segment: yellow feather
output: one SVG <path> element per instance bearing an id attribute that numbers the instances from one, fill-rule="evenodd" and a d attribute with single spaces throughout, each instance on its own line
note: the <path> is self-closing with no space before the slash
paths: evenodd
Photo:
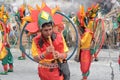
<path id="1" fill-rule="evenodd" d="M 53 15 L 57 12 L 55 11 L 60 11 L 60 7 L 58 6 L 56 6 L 56 7 L 52 9 L 52 15 Z"/>
<path id="2" fill-rule="evenodd" d="M 32 6 L 28 5 L 28 8 L 31 14 L 32 9 L 33 11 L 34 9 Z"/>
<path id="3" fill-rule="evenodd" d="M 37 3 L 36 6 L 37 10 L 39 10 L 40 12 L 41 9 L 39 5 Z"/>
<path id="4" fill-rule="evenodd" d="M 43 0 L 41 8 L 43 8 L 47 5 L 46 4 Z"/>
<path id="5" fill-rule="evenodd" d="M 1 12 L 4 12 L 4 5 L 2 5 L 1 8 Z"/>
<path id="6" fill-rule="evenodd" d="M 31 17 L 32 16 L 27 16 L 22 18 L 23 21 L 27 21 L 32 22 L 33 21 Z"/>

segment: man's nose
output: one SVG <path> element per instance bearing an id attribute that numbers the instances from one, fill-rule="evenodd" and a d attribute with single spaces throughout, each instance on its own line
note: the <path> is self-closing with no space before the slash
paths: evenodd
<path id="1" fill-rule="evenodd" d="M 49 36 L 51 33 L 51 31 L 49 30 L 47 32 Z"/>

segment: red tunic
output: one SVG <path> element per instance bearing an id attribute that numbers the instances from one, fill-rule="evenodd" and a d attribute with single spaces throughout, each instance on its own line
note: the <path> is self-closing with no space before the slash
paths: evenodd
<path id="1" fill-rule="evenodd" d="M 92 58 L 90 51 L 91 44 L 92 36 L 92 32 L 88 29 L 84 30 L 86 31 L 83 35 L 81 39 L 81 45 L 80 49 L 81 47 L 80 54 L 80 66 L 81 64 L 80 68 L 84 77 L 85 77 L 89 76 L 87 74 L 89 71 L 91 63 L 91 56 Z"/>
<path id="2" fill-rule="evenodd" d="M 40 65 L 39 63 L 38 69 L 38 73 L 41 80 L 63 80 L 63 76 L 59 76 L 59 71 L 57 66 L 57 68 L 53 68 L 53 70 L 51 73 L 50 68 L 46 68 L 41 66 Z M 46 41 L 41 35 L 36 36 L 33 40 L 34 44 L 35 44 L 37 49 L 36 48 L 37 52 L 36 53 L 35 48 L 33 53 L 32 51 L 33 57 L 37 55 L 41 55 L 45 50 L 46 52 L 46 47 L 50 46 L 50 42 Z M 61 53 L 64 53 L 64 45 L 62 35 L 59 33 L 53 33 L 52 38 L 51 36 L 53 47 L 54 45 L 55 50 Z M 49 61 L 53 60 L 53 56 L 52 53 L 47 55 L 46 54 L 45 59 L 41 60 L 40 63 L 45 63 L 45 61 Z"/>

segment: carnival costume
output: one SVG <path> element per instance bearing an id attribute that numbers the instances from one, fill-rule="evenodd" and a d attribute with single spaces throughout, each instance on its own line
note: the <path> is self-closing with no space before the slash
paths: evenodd
<path id="1" fill-rule="evenodd" d="M 96 15 L 97 9 L 96 11 L 91 8 L 88 8 L 88 12 L 85 13 L 84 8 L 85 7 L 81 5 L 80 8 L 80 10 L 77 15 L 78 17 L 78 21 L 76 21 L 80 31 L 79 30 L 81 39 L 80 42 L 79 50 L 80 48 L 79 56 L 80 66 L 81 64 L 80 68 L 82 72 L 83 78 L 82 80 L 87 80 L 87 77 L 89 76 L 90 70 L 89 72 L 91 63 L 92 58 L 92 54 L 93 56 L 95 52 L 92 53 L 91 50 L 92 43 L 94 38 L 94 32 L 93 34 L 94 30 L 94 27 L 93 29 L 94 23 L 94 19 Z M 97 5 L 95 7 L 98 7 L 98 3 Z M 95 9 L 97 8 L 93 8 Z"/>
<path id="2" fill-rule="evenodd" d="M 95 4 L 97 5 L 92 5 L 92 7 L 89 7 L 86 13 L 87 15 L 88 23 L 87 27 L 93 32 L 95 31 L 96 27 L 95 28 L 95 23 L 94 22 L 97 16 L 98 12 L 100 9 L 99 4 Z M 98 57 L 96 56 L 99 54 L 95 53 L 92 58 L 95 60 L 96 61 L 98 61 Z M 94 36 L 93 37 L 94 39 Z M 94 58 L 95 58 L 96 59 L 94 59 Z"/>
<path id="3" fill-rule="evenodd" d="M 79 11 L 77 15 L 78 17 L 79 25 L 78 26 L 81 33 L 80 34 L 81 38 L 80 42 L 79 46 L 80 44 L 79 49 L 80 49 L 79 56 L 80 66 L 81 64 L 80 68 L 82 72 L 83 78 L 83 80 L 87 80 L 87 78 L 89 74 L 89 70 L 91 62 L 91 56 L 92 58 L 90 51 L 90 46 L 92 39 L 92 34 L 90 30 L 90 29 L 87 28 L 85 22 L 84 21 L 85 17 L 84 6 L 81 5 L 80 8 L 80 13 Z"/>
<path id="4" fill-rule="evenodd" d="M 7 50 L 7 55 L 1 60 L 2 62 L 3 68 L 4 70 L 5 71 L 0 73 L 1 75 L 5 75 L 9 72 L 13 72 L 13 57 L 10 50 L 10 46 L 7 40 L 7 38 L 6 36 L 3 40 L 4 44 L 3 42 L 5 48 L 3 49 L 6 49 L 5 53 L 4 53 L 5 55 Z M 5 27 L 6 31 L 7 36 L 6 34 L 7 37 L 9 33 L 10 31 L 10 29 L 8 25 L 7 27 L 7 21 L 9 17 L 8 16 L 7 12 L 5 11 L 4 10 L 4 5 L 2 5 L 1 8 L 1 12 L 0 13 L 2 13 L 2 14 L 0 18 L 3 22 L 5 25 L 5 26 L 0 25 L 2 26 L 0 27 Z M 3 30 L 2 29 L 3 33 L 2 35 L 5 35 L 5 31 Z M 8 66 L 9 64 L 9 68 L 8 70 Z M 2 52 L 2 51 L 1 50 L 1 52 Z"/>
<path id="5" fill-rule="evenodd" d="M 56 62 L 54 63 L 52 63 L 52 59 L 53 61 L 54 59 L 52 54 L 46 56 L 45 57 L 43 53 L 46 51 L 46 47 L 50 46 L 50 42 L 47 42 L 41 34 L 40 36 L 38 36 L 33 39 L 32 48 L 33 57 L 37 56 L 38 55 L 40 56 L 41 60 L 39 63 L 40 63 L 38 68 L 38 72 L 41 79 L 46 80 L 62 80 L 62 76 L 59 75 L 59 71 L 58 66 Z M 59 53 L 64 53 L 64 47 L 62 35 L 59 33 L 52 33 L 51 40 L 52 38 L 52 42 L 55 48 L 55 50 L 61 52 Z M 43 24 L 47 22 L 50 22 L 51 20 L 51 19 L 47 21 L 44 21 L 44 18 L 42 22 L 42 16 L 45 15 L 46 13 L 44 15 L 43 11 L 40 16 L 39 14 L 38 23 L 38 25 L 39 23 L 41 27 L 42 25 Z M 52 74 L 50 70 L 52 70 L 53 68 Z M 48 78 L 51 77 L 51 79 Z M 45 75 L 46 74 L 48 75 Z"/>
<path id="6" fill-rule="evenodd" d="M 44 37 L 41 31 L 39 35 L 38 33 L 32 40 L 32 45 L 31 52 L 32 50 L 32 55 L 35 61 L 36 61 L 36 57 L 39 57 L 39 61 L 36 62 L 40 63 L 38 65 L 38 74 L 41 80 L 69 80 L 70 78 L 70 73 L 67 73 L 69 77 L 68 79 L 65 79 L 59 68 L 58 62 L 62 63 L 66 63 L 66 60 L 65 59 L 67 54 L 66 53 L 68 50 L 68 48 L 66 44 L 62 34 L 59 32 L 55 32 L 57 31 L 53 30 L 52 34 L 49 38 L 49 40 L 46 40 L 45 35 Z M 61 22 L 57 21 L 55 12 L 59 9 L 57 8 L 56 8 L 52 10 L 43 2 L 42 5 L 41 10 L 37 4 L 37 6 L 38 10 L 31 10 L 30 13 L 31 11 L 31 16 L 29 16 L 29 20 L 30 19 L 32 19 L 30 23 L 28 23 L 27 27 L 25 29 L 31 34 L 33 34 L 42 30 L 43 27 L 42 26 L 49 23 L 50 24 L 54 27 L 55 26 L 53 25 L 58 26 L 59 23 L 61 23 L 62 19 L 59 21 Z M 49 53 L 51 54 L 45 55 L 47 53 L 46 51 L 47 47 L 51 46 L 51 45 L 53 46 L 55 51 L 58 51 L 62 58 L 58 59 L 54 59 L 54 53 L 52 52 Z M 28 19 L 28 17 L 26 18 L 23 19 Z"/>
<path id="7" fill-rule="evenodd" d="M 21 5 L 17 12 L 15 13 L 15 17 L 17 18 L 15 18 L 19 26 L 20 31 L 21 30 L 23 25 L 24 25 L 25 21 L 21 19 L 24 17 L 25 17 L 25 7 L 26 9 L 25 4 L 22 5 Z M 25 60 L 26 58 L 24 53 L 22 51 L 22 55 L 18 57 L 18 60 Z M 19 39 L 18 38 L 18 40 L 19 40 Z"/>

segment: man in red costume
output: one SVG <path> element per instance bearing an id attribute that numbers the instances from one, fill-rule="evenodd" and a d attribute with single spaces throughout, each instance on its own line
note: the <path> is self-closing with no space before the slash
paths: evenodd
<path id="1" fill-rule="evenodd" d="M 92 56 L 90 52 L 90 49 L 92 40 L 92 36 L 93 34 L 89 29 L 85 28 L 84 31 L 83 35 L 82 33 L 80 44 L 81 42 L 80 46 L 81 44 L 80 51 L 80 66 L 81 64 L 80 68 L 82 72 L 83 78 L 82 80 L 87 80 L 87 78 L 89 74 L 89 70 L 91 62 Z"/>
<path id="2" fill-rule="evenodd" d="M 90 71 L 89 71 L 91 63 L 92 55 L 90 50 L 93 36 L 93 32 L 92 31 L 88 26 L 89 25 L 86 25 L 85 21 L 84 21 L 86 16 L 84 10 L 84 6 L 81 6 L 80 8 L 80 12 L 78 12 L 78 20 L 80 25 L 78 25 L 81 31 L 79 31 L 83 33 L 80 33 L 81 38 L 80 42 L 79 46 L 80 45 L 79 49 L 80 49 L 79 55 L 80 67 L 80 68 L 82 72 L 82 76 L 83 76 L 82 80 L 87 80 L 87 78 L 89 75 Z"/>
<path id="3" fill-rule="evenodd" d="M 64 63 L 65 58 L 67 57 L 66 50 L 68 50 L 67 48 L 65 51 L 65 47 L 67 47 L 65 43 L 61 34 L 62 33 L 54 32 L 53 29 L 53 25 L 54 27 L 53 20 L 50 14 L 44 11 L 41 11 L 39 15 L 38 16 L 38 25 L 40 29 L 41 33 L 37 35 L 37 36 L 33 38 L 32 45 L 32 49 L 31 47 L 32 53 L 32 55 L 35 61 L 39 63 L 38 66 L 38 74 L 40 78 L 40 80 L 64 80 L 63 77 L 63 75 L 60 75 L 60 70 L 59 72 L 58 64 L 56 60 L 58 60 L 62 63 Z M 70 75 L 69 72 L 68 74 Z"/>

